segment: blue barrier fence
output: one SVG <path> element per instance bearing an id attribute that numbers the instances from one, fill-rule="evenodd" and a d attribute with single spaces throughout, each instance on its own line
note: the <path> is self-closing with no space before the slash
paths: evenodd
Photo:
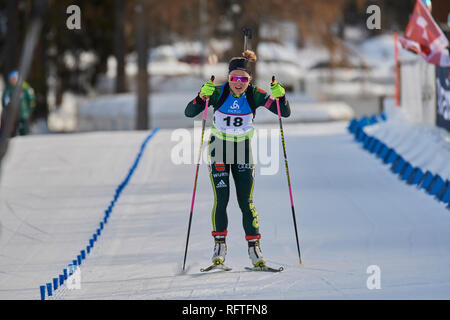
<path id="1" fill-rule="evenodd" d="M 46 297 L 51 297 L 59 287 L 63 286 L 65 281 L 76 272 L 76 269 L 81 265 L 93 248 L 96 242 L 99 238 L 106 224 L 107 224 L 114 207 L 122 192 L 127 185 L 136 169 L 138 165 L 149 140 L 156 134 L 159 128 L 154 128 L 143 142 L 133 164 L 130 169 L 125 179 L 117 187 L 112 200 L 104 212 L 104 216 L 98 227 L 89 240 L 87 247 L 80 250 L 70 264 L 68 264 L 68 268 L 64 268 L 61 274 L 51 280 L 50 282 L 40 286 L 40 299 L 45 301 Z"/>
<path id="2" fill-rule="evenodd" d="M 347 127 L 350 133 L 354 135 L 356 141 L 362 144 L 363 148 L 374 155 L 385 163 L 391 165 L 390 169 L 393 173 L 398 175 L 400 179 L 410 185 L 416 185 L 418 189 L 423 189 L 428 194 L 435 197 L 435 199 L 447 204 L 447 209 L 450 209 L 450 184 L 449 180 L 444 181 L 442 177 L 437 173 L 433 173 L 429 171 L 424 172 L 423 168 L 415 167 L 400 155 L 395 150 L 376 138 L 368 135 L 364 132 L 364 127 L 386 120 L 386 115 L 383 113 L 378 116 L 374 115 L 370 117 L 363 117 L 359 119 L 352 119 Z"/>

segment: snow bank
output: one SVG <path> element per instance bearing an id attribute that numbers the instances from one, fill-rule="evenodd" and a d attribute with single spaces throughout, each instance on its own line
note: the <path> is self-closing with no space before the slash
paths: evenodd
<path id="1" fill-rule="evenodd" d="M 418 167 L 425 171 L 429 171 L 435 174 L 438 174 L 444 179 L 450 180 L 450 134 L 444 129 L 433 126 L 410 122 L 401 108 L 391 106 L 386 107 L 387 121 L 378 123 L 364 128 L 365 133 L 383 142 L 391 148 L 395 149 L 402 157 L 414 167 Z"/>
<path id="2" fill-rule="evenodd" d="M 283 118 L 283 122 L 289 122 L 293 123 L 297 122 L 316 122 L 339 121 L 349 120 L 354 117 L 353 109 L 344 102 L 332 102 L 297 103 L 291 103 L 291 116 L 288 118 Z M 257 122 L 259 123 L 274 122 L 274 114 L 264 109 L 262 111 L 257 113 Z"/>
<path id="3" fill-rule="evenodd" d="M 96 98 L 87 101 L 79 105 L 77 109 L 77 131 L 120 130 L 133 130 L 135 126 L 136 95 L 131 93 L 129 94 L 109 95 Z M 169 95 L 165 93 L 153 93 L 149 98 L 149 105 L 150 123 L 152 127 L 158 126 L 159 127 L 174 128 L 178 127 L 191 126 L 192 120 L 184 117 L 184 110 L 188 102 L 194 98 L 197 93 L 189 92 L 182 92 Z"/>
<path id="4" fill-rule="evenodd" d="M 70 132 L 75 131 L 76 127 L 76 112 L 78 104 L 86 99 L 70 92 L 66 92 L 63 96 L 62 103 L 60 107 L 50 112 L 47 120 L 49 129 L 54 132 Z"/>

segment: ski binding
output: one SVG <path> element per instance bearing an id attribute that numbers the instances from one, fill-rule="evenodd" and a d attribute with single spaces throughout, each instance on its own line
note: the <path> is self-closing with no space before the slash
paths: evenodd
<path id="1" fill-rule="evenodd" d="M 232 269 L 233 268 L 229 267 L 222 263 L 218 263 L 220 264 L 213 264 L 205 268 L 200 269 L 200 272 L 207 272 L 213 270 L 231 271 Z"/>
<path id="2" fill-rule="evenodd" d="M 252 267 L 245 267 L 246 270 L 250 271 L 267 272 L 280 272 L 284 270 L 284 268 L 283 267 L 275 268 L 270 267 L 265 265 L 260 265 L 262 266 Z"/>

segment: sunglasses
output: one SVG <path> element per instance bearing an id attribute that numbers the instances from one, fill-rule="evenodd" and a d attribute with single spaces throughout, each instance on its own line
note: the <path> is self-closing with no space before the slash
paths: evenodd
<path id="1" fill-rule="evenodd" d="M 229 75 L 229 81 L 234 82 L 240 82 L 245 83 L 249 81 L 249 77 L 243 76 L 241 76 Z"/>

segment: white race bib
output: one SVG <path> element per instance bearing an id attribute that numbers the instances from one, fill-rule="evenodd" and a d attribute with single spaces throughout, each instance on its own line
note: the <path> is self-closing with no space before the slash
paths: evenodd
<path id="1" fill-rule="evenodd" d="M 245 114 L 238 114 L 236 115 L 224 113 L 218 110 L 214 114 L 213 119 L 213 123 L 216 129 L 224 133 L 237 135 L 239 134 L 243 134 L 248 132 L 254 128 L 253 123 L 253 113 Z"/>

